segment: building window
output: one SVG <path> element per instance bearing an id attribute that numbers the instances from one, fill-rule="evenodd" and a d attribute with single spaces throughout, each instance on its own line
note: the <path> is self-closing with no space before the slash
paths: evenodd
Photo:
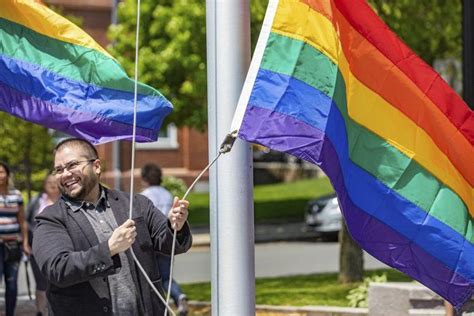
<path id="1" fill-rule="evenodd" d="M 161 128 L 158 137 L 158 141 L 154 142 L 142 143 L 136 143 L 136 147 L 141 150 L 164 149 L 176 149 L 179 147 L 177 133 L 177 127 L 171 123 L 166 126 Z"/>

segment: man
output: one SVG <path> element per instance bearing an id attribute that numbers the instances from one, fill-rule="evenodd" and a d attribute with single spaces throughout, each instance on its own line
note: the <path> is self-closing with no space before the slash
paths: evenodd
<path id="1" fill-rule="evenodd" d="M 34 234 L 33 245 L 33 252 L 39 267 L 49 283 L 47 293 L 50 315 L 163 315 L 164 306 L 154 293 L 132 258 L 129 248 L 133 248 L 134 253 L 156 287 L 161 290 L 161 279 L 156 266 L 154 251 L 170 254 L 172 246 L 172 226 L 178 229 L 176 248 L 177 253 L 185 252 L 190 248 L 192 240 L 187 220 L 189 202 L 175 199 L 172 209 L 167 217 L 155 209 L 151 201 L 140 195 L 135 195 L 132 220 L 128 219 L 129 209 L 129 194 L 104 188 L 99 183 L 101 164 L 95 149 L 89 142 L 76 138 L 65 140 L 57 145 L 54 152 L 54 167 L 53 171 L 62 195 L 60 199 L 37 216 L 37 227 Z"/>
<path id="2" fill-rule="evenodd" d="M 147 164 L 141 169 L 142 183 L 145 188 L 141 193 L 152 201 L 155 207 L 167 216 L 170 209 L 173 203 L 173 197 L 171 193 L 163 187 L 161 186 L 162 180 L 162 173 L 161 169 L 158 165 L 151 163 Z M 164 289 L 167 290 L 171 280 L 171 296 L 178 308 L 177 313 L 180 316 L 186 316 L 188 313 L 187 302 L 187 298 L 181 289 L 179 285 L 174 279 L 170 280 L 170 273 L 171 257 L 158 253 L 156 255 L 156 260 L 158 264 L 158 269 L 162 278 Z"/>

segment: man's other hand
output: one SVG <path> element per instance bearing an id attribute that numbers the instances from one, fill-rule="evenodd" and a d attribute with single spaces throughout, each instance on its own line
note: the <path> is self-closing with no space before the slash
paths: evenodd
<path id="1" fill-rule="evenodd" d="M 186 200 L 179 200 L 177 196 L 174 199 L 173 205 L 171 209 L 168 214 L 168 218 L 170 222 L 172 227 L 178 231 L 180 231 L 184 225 L 188 217 L 188 212 L 189 202 Z"/>

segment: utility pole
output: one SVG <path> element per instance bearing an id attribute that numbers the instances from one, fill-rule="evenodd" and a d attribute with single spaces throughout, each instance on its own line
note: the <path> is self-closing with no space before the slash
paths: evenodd
<path id="1" fill-rule="evenodd" d="M 255 315 L 255 277 L 254 244 L 253 182 L 251 146 L 244 141 L 237 139 L 231 151 L 220 158 L 215 167 L 210 170 L 210 211 L 211 259 L 212 315 Z M 210 159 L 214 159 L 221 143 L 230 131 L 231 123 L 250 63 L 250 23 L 249 0 L 206 0 L 207 65 L 208 91 L 208 113 L 209 153 Z"/>
<path id="2" fill-rule="evenodd" d="M 463 97 L 465 101 L 471 109 L 474 109 L 474 0 L 464 0 L 463 3 Z"/>

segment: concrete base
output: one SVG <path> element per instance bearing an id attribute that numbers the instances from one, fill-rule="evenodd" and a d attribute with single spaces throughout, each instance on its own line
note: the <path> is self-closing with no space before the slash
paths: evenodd
<path id="1" fill-rule="evenodd" d="M 406 282 L 392 282 L 388 283 L 371 283 L 369 286 L 368 300 L 369 310 L 369 316 L 398 316 L 411 315 L 424 316 L 445 315 L 444 300 L 438 295 L 419 283 L 414 282 L 410 283 Z M 455 315 L 474 315 L 474 302 L 471 301 L 466 304 L 461 312 Z"/>

